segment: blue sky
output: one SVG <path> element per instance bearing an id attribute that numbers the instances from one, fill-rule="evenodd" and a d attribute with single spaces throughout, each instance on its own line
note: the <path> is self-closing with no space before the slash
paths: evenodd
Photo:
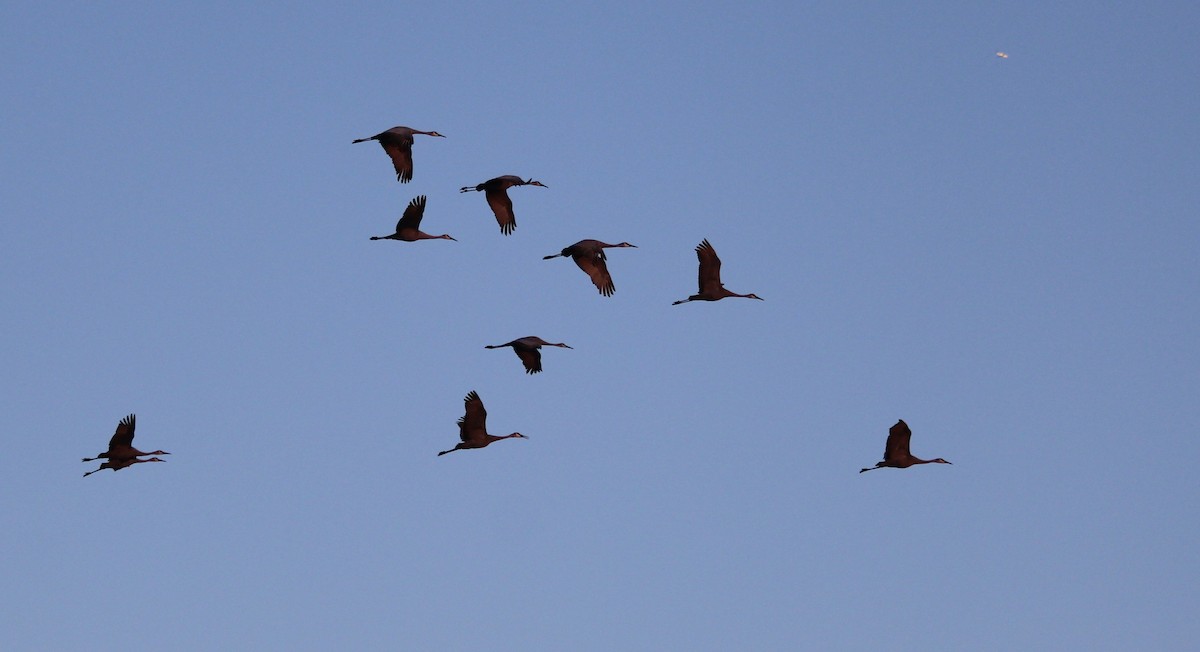
<path id="1" fill-rule="evenodd" d="M 12 461 L 3 476 L 0 640 L 6 649 L 845 650 L 1185 650 L 1200 638 L 1195 477 L 1197 403 L 1199 76 L 1194 40 L 1200 11 L 1184 3 L 1097 7 L 1094 3 L 609 4 L 580 7 L 518 2 L 402 5 L 388 3 L 208 5 L 18 3 L 5 10 L 0 32 L 4 100 L 0 349 Z M 137 446 L 172 451 L 168 462 L 80 479 L 122 416 L 138 413 Z M 609 252 L 617 294 L 604 299 L 571 262 L 541 258 L 585 237 L 639 245 Z M 707 237 L 722 257 L 725 285 L 766 299 L 670 305 L 696 291 L 695 245 Z M 502 237 L 481 195 L 456 190 L 504 173 L 542 180 L 549 187 L 513 189 L 518 231 Z M 416 140 L 414 181 L 400 185 L 377 145 L 349 143 L 397 124 L 447 135 Z M 493 433 L 530 437 L 437 458 L 455 443 L 464 394 L 481 394 Z M 913 428 L 913 453 L 954 463 L 858 474 L 880 458 L 888 427 L 901 417 Z M 460 241 L 377 242 L 416 194 L 429 196 L 423 228 Z M 574 346 L 544 352 L 545 373 L 528 377 L 511 351 L 483 349 L 528 334 Z"/>

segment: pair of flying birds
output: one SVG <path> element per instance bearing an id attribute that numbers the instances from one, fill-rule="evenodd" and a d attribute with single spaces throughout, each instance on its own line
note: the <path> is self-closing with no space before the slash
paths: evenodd
<path id="1" fill-rule="evenodd" d="M 452 449 L 439 452 L 439 456 L 458 450 L 483 448 L 496 441 L 512 438 L 529 438 L 517 431 L 503 437 L 486 433 L 486 411 L 480 398 L 475 391 L 471 391 L 464 399 L 466 415 L 458 420 L 461 442 Z M 860 473 L 881 468 L 907 468 L 915 465 L 932 463 L 951 464 L 942 458 L 924 460 L 911 455 L 910 448 L 911 430 L 902 419 L 890 428 L 885 447 L 884 458 L 873 467 L 863 468 Z"/>
<path id="2" fill-rule="evenodd" d="M 170 454 L 162 450 L 143 452 L 132 447 L 136 424 L 136 418 L 135 414 L 130 414 L 119 422 L 114 434 L 111 438 L 107 450 L 92 458 L 83 458 L 83 462 L 95 461 L 102 459 L 107 460 L 98 468 L 83 475 L 85 477 L 107 468 L 117 471 L 138 463 L 153 462 L 165 462 L 156 456 Z M 154 456 L 147 459 L 139 459 L 147 456 Z"/>
<path id="3" fill-rule="evenodd" d="M 487 413 L 479 396 L 474 390 L 464 397 L 465 415 L 458 420 L 461 441 L 454 448 L 439 452 L 439 456 L 459 450 L 483 448 L 496 441 L 512 438 L 529 438 L 518 432 L 503 436 L 492 435 L 486 432 L 486 419 Z M 902 419 L 890 428 L 885 448 L 884 459 L 873 467 L 863 468 L 860 473 L 881 468 L 907 468 L 914 465 L 933 463 L 951 464 L 942 458 L 924 460 L 911 455 L 910 448 L 911 430 Z"/>

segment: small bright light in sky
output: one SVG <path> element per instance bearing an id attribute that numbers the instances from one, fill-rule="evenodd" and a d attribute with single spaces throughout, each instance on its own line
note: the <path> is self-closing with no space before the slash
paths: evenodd
<path id="1" fill-rule="evenodd" d="M 1006 59 L 1010 56 L 1008 54 L 1002 51 L 997 51 L 996 54 L 997 57 Z"/>

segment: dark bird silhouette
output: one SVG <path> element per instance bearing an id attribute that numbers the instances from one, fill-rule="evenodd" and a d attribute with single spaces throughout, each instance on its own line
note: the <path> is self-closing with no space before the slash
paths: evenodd
<path id="1" fill-rule="evenodd" d="M 485 197 L 495 216 L 501 231 L 505 235 L 509 235 L 516 229 L 516 222 L 511 201 L 507 193 L 508 188 L 516 186 L 528 185 L 547 187 L 542 183 L 533 179 L 523 180 L 515 175 L 505 175 L 488 180 L 473 187 L 469 186 L 460 188 L 460 192 L 481 191 L 485 193 Z"/>
<path id="2" fill-rule="evenodd" d="M 527 336 L 499 345 L 485 345 L 486 349 L 495 349 L 511 346 L 522 362 L 528 374 L 534 374 L 542 371 L 540 347 L 545 346 L 552 346 L 566 348 L 574 348 L 564 343 L 554 343 L 548 342 L 536 336 Z"/>
<path id="3" fill-rule="evenodd" d="M 111 437 L 107 451 L 103 452 L 92 458 L 82 458 L 83 463 L 100 459 L 107 459 L 111 461 L 130 459 L 140 456 L 171 454 L 165 451 L 159 450 L 148 452 L 143 452 L 132 447 L 132 441 L 135 435 L 136 417 L 133 413 L 120 421 L 113 436 Z"/>
<path id="4" fill-rule="evenodd" d="M 397 126 L 370 137 L 357 139 L 351 142 L 356 143 L 377 140 L 392 161 L 399 182 L 406 183 L 412 179 L 413 170 L 412 147 L 414 134 L 419 134 L 437 137 L 445 137 L 436 131 L 422 131 L 402 126 Z"/>
<path id="5" fill-rule="evenodd" d="M 162 450 L 144 452 L 132 447 L 132 441 L 134 437 L 136 425 L 136 417 L 133 413 L 120 421 L 109 443 L 108 450 L 92 458 L 82 458 L 83 462 L 107 459 L 98 469 L 85 473 L 84 477 L 104 469 L 110 468 L 116 471 L 130 466 L 137 463 L 150 462 L 161 462 L 165 461 L 155 457 L 148 459 L 138 459 L 139 456 L 156 455 L 165 455 L 170 453 Z"/>
<path id="6" fill-rule="evenodd" d="M 910 439 L 912 434 L 907 424 L 902 420 L 898 420 L 898 422 L 890 428 L 885 448 L 884 459 L 873 467 L 860 469 L 860 473 L 884 467 L 905 468 L 918 464 L 937 463 L 952 464 L 941 458 L 929 460 L 924 460 L 914 457 L 910 452 Z"/>
<path id="7" fill-rule="evenodd" d="M 422 232 L 419 229 L 426 203 L 426 196 L 422 195 L 416 197 L 410 202 L 396 226 L 396 233 L 384 236 L 371 236 L 370 240 L 390 239 L 410 242 L 425 239 L 440 239 L 457 240 L 448 234 L 438 235 L 433 235 Z"/>
<path id="8" fill-rule="evenodd" d="M 490 435 L 486 431 L 486 411 L 480 398 L 475 391 L 471 391 L 464 399 L 465 407 L 465 415 L 458 420 L 461 442 L 452 449 L 439 452 L 439 456 L 458 450 L 482 448 L 496 441 L 509 438 L 528 438 L 518 432 L 503 436 Z"/>
<path id="9" fill-rule="evenodd" d="M 755 294 L 740 294 L 730 291 L 723 286 L 720 277 L 721 262 L 711 244 L 705 238 L 695 249 L 699 262 L 699 292 L 683 300 L 676 301 L 671 305 L 676 305 L 696 300 L 715 301 L 728 297 L 739 297 L 763 300 Z"/>
<path id="10" fill-rule="evenodd" d="M 128 458 L 110 461 L 102 463 L 98 469 L 87 472 L 82 476 L 85 477 L 110 467 L 113 471 L 118 471 L 138 463 L 153 462 L 166 462 L 158 457 L 153 457 L 148 459 Z"/>
<path id="11" fill-rule="evenodd" d="M 608 244 L 597 240 L 587 239 L 578 242 L 564 249 L 558 254 L 544 256 L 545 261 L 559 256 L 572 258 L 577 265 L 586 273 L 603 296 L 611 296 L 616 290 L 606 265 L 606 256 L 603 249 L 617 247 L 637 247 L 626 242 L 615 244 Z"/>

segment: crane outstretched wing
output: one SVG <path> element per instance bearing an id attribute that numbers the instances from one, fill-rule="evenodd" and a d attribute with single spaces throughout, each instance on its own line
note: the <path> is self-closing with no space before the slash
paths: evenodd
<path id="1" fill-rule="evenodd" d="M 511 235 L 515 229 L 516 223 L 512 203 L 505 188 L 500 188 L 495 190 L 489 189 L 485 191 L 486 200 L 493 212 L 500 227 L 501 232 L 505 235 Z"/>
<path id="2" fill-rule="evenodd" d="M 396 226 L 396 232 L 399 233 L 403 230 L 410 229 L 416 230 L 419 229 L 426 203 L 426 195 L 419 195 L 410 202 Z"/>
<path id="3" fill-rule="evenodd" d="M 398 180 L 402 183 L 407 183 L 412 179 L 413 169 L 412 153 L 411 148 L 413 141 L 412 135 L 399 135 L 392 132 L 386 132 L 378 138 L 381 145 L 392 161 Z"/>
<path id="4" fill-rule="evenodd" d="M 460 437 L 464 443 L 475 439 L 481 439 L 486 432 L 486 418 L 487 414 L 481 399 L 475 391 L 470 391 L 464 399 L 465 415 L 457 421 L 460 428 Z"/>
<path id="5" fill-rule="evenodd" d="M 522 362 L 528 374 L 534 374 L 542 371 L 541 358 L 540 352 L 537 348 L 515 342 L 513 349 Z"/>
<path id="6" fill-rule="evenodd" d="M 898 420 L 898 422 L 890 428 L 885 448 L 884 460 L 893 460 L 906 458 L 910 456 L 910 446 L 911 431 L 906 423 L 902 420 Z"/>
<path id="7" fill-rule="evenodd" d="M 705 238 L 695 249 L 699 261 L 698 280 L 700 294 L 713 294 L 722 287 L 720 276 L 721 262 L 714 249 Z"/>
<path id="8" fill-rule="evenodd" d="M 575 264 L 586 273 L 603 296 L 612 296 L 615 291 L 615 287 L 606 266 L 606 257 L 602 250 L 572 255 Z"/>
<path id="9" fill-rule="evenodd" d="M 121 420 L 116 429 L 114 434 L 110 440 L 109 449 L 113 450 L 120 447 L 131 447 L 134 436 L 136 424 L 136 416 L 131 414 Z"/>

